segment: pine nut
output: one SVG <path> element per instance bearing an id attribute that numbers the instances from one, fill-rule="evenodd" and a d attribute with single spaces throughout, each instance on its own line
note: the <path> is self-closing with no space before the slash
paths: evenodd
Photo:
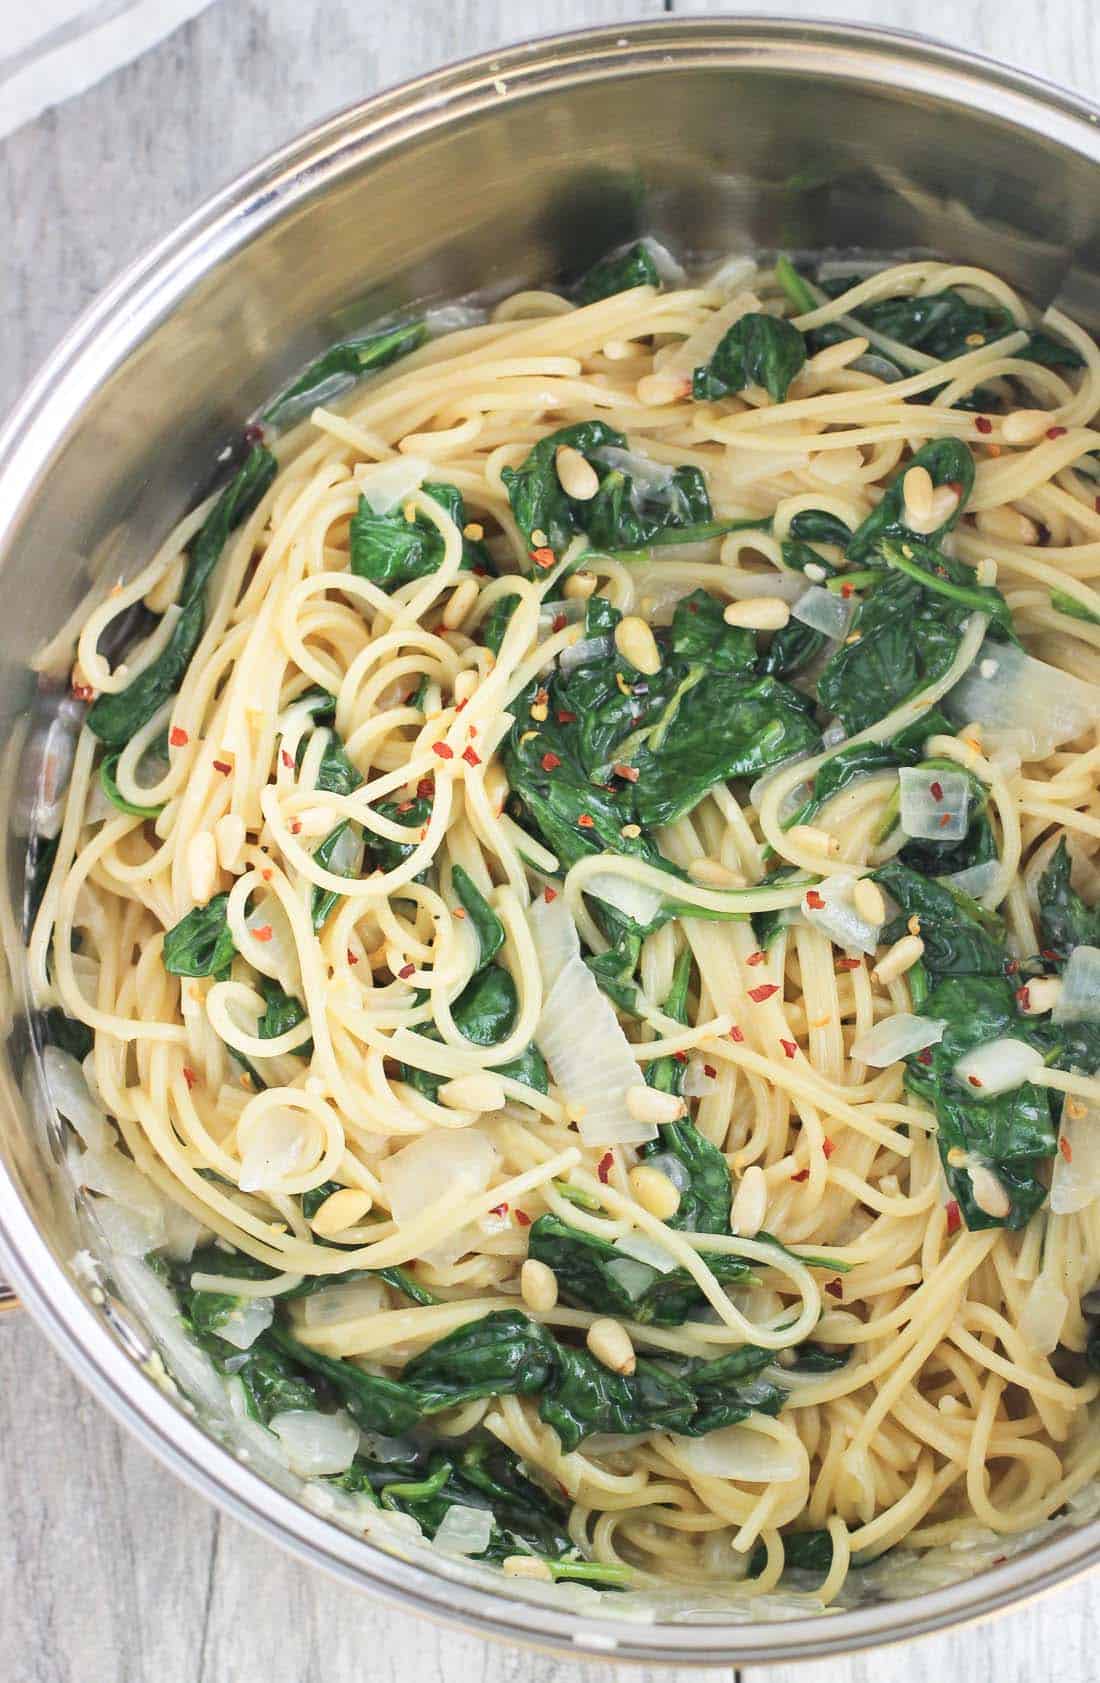
<path id="1" fill-rule="evenodd" d="M 787 625 L 790 619 L 790 606 L 780 597 L 759 596 L 730 602 L 725 608 L 723 616 L 725 623 L 731 626 L 770 631 L 780 630 Z"/>
<path id="2" fill-rule="evenodd" d="M 233 813 L 226 813 L 215 823 L 214 834 L 218 862 L 222 869 L 232 872 L 238 871 L 242 864 L 242 855 L 246 839 L 246 828 L 243 818 Z"/>
<path id="3" fill-rule="evenodd" d="M 764 1225 L 767 1208 L 767 1189 L 765 1176 L 761 1166 L 753 1165 L 745 1169 L 738 1186 L 731 1210 L 731 1230 L 741 1237 L 752 1238 Z"/>
<path id="4" fill-rule="evenodd" d="M 190 840 L 187 847 L 187 868 L 190 893 L 197 904 L 205 904 L 214 894 L 218 879 L 218 863 L 216 846 L 213 831 L 204 830 L 196 833 Z"/>
<path id="5" fill-rule="evenodd" d="M 371 1209 L 373 1200 L 369 1192 L 360 1188 L 344 1187 L 331 1194 L 318 1208 L 311 1219 L 310 1224 L 315 1234 L 326 1237 L 342 1232 L 358 1223 Z"/>
<path id="6" fill-rule="evenodd" d="M 516 1579 L 524 1579 L 549 1582 L 553 1580 L 553 1574 L 548 1564 L 537 1556 L 520 1554 L 507 1557 L 500 1563 L 503 1575 Z"/>
<path id="7" fill-rule="evenodd" d="M 529 1258 L 524 1261 L 520 1275 L 520 1285 L 523 1301 L 531 1309 L 537 1312 L 547 1312 L 554 1308 L 558 1300 L 558 1282 L 552 1269 L 540 1260 Z"/>
<path id="8" fill-rule="evenodd" d="M 986 1214 L 995 1219 L 1002 1219 L 1010 1213 L 1012 1203 L 999 1178 L 982 1163 L 971 1163 L 968 1170 L 975 1204 Z"/>
<path id="9" fill-rule="evenodd" d="M 919 535 L 927 535 L 939 529 L 955 514 L 958 508 L 959 500 L 957 493 L 948 486 L 934 487 L 927 513 L 920 515 L 910 512 L 906 502 L 906 523 L 912 531 Z"/>
<path id="10" fill-rule="evenodd" d="M 896 942 L 873 968 L 872 976 L 881 983 L 889 983 L 907 972 L 922 957 L 924 950 L 924 942 L 919 936 L 907 935 Z"/>
<path id="11" fill-rule="evenodd" d="M 644 675 L 655 676 L 661 669 L 661 655 L 652 631 L 648 624 L 638 616 L 628 614 L 616 626 L 614 636 L 615 646 L 622 657 Z"/>
<path id="12" fill-rule="evenodd" d="M 853 891 L 853 904 L 858 915 L 870 924 L 879 925 L 886 921 L 886 904 L 881 890 L 873 880 L 865 877 L 858 880 Z"/>
<path id="13" fill-rule="evenodd" d="M 461 531 L 464 538 L 472 542 L 480 542 L 484 537 L 484 528 L 480 522 L 474 522 L 472 521 L 465 524 Z"/>
<path id="14" fill-rule="evenodd" d="M 1050 412 L 1036 409 L 1019 409 L 1006 416 L 1003 421 L 1001 435 L 1004 442 L 1011 445 L 1030 445 L 1042 438 L 1052 423 L 1053 418 Z"/>
<path id="15" fill-rule="evenodd" d="M 678 1120 L 686 1114 L 686 1106 L 682 1098 L 677 1095 L 662 1092 L 645 1084 L 638 1084 L 627 1089 L 625 1097 L 626 1108 L 633 1120 L 644 1123 L 662 1124 Z"/>
<path id="16" fill-rule="evenodd" d="M 818 827 L 810 825 L 795 825 L 786 833 L 794 846 L 818 853 L 831 854 L 839 851 L 839 843 L 836 837 Z"/>
<path id="17" fill-rule="evenodd" d="M 477 600 L 479 592 L 478 580 L 467 576 L 459 582 L 445 606 L 441 617 L 443 626 L 449 630 L 459 629 Z"/>
<path id="18" fill-rule="evenodd" d="M 666 374 L 658 372 L 644 376 L 637 383 L 636 392 L 638 400 L 647 407 L 656 407 L 676 402 L 687 396 L 691 389 L 691 382 L 683 376 Z"/>
<path id="19" fill-rule="evenodd" d="M 927 469 L 920 465 L 914 465 L 903 476 L 902 487 L 906 520 L 911 524 L 913 520 L 923 521 L 931 514 L 934 489 L 931 477 Z"/>
<path id="20" fill-rule="evenodd" d="M 555 467 L 559 483 L 568 497 L 586 502 L 595 496 L 599 488 L 599 476 L 581 452 L 569 445 L 560 445 L 555 452 Z"/>
<path id="21" fill-rule="evenodd" d="M 507 1101 L 503 1086 L 499 1078 L 487 1072 L 479 1072 L 450 1080 L 442 1084 L 438 1091 L 439 1099 L 446 1107 L 483 1113 L 503 1109 Z"/>
<path id="22" fill-rule="evenodd" d="M 737 889 L 746 887 L 746 880 L 744 876 L 712 858 L 704 856 L 691 861 L 687 868 L 687 873 L 691 880 L 701 886 L 723 889 Z"/>
<path id="23" fill-rule="evenodd" d="M 977 530 L 984 536 L 1028 546 L 1037 545 L 1039 537 L 1038 527 L 1028 517 L 1009 507 L 1002 507 L 980 511 L 975 518 Z"/>
<path id="24" fill-rule="evenodd" d="M 820 483 L 835 485 L 851 478 L 861 470 L 864 464 L 861 451 L 856 447 L 820 451 L 811 456 L 808 466 L 810 474 Z"/>
<path id="25" fill-rule="evenodd" d="M 818 374 L 823 374 L 843 368 L 862 357 L 869 350 L 869 341 L 861 336 L 856 336 L 825 347 L 809 359 L 804 372 Z"/>
<path id="26" fill-rule="evenodd" d="M 650 1165 L 643 1163 L 631 1168 L 628 1178 L 631 1189 L 638 1203 L 650 1214 L 662 1221 L 666 1221 L 676 1213 L 680 1203 L 680 1193 L 669 1177 Z"/>
<path id="27" fill-rule="evenodd" d="M 1027 1015 L 1039 1015 L 1051 1011 L 1057 1002 L 1062 991 L 1062 981 L 1055 977 L 1041 977 L 1026 984 L 1017 995 L 1023 1013 Z"/>
<path id="28" fill-rule="evenodd" d="M 573 600 L 586 600 L 592 596 L 598 584 L 598 580 L 596 575 L 585 570 L 579 570 L 568 577 L 563 586 L 563 595 L 567 598 Z"/>
<path id="29" fill-rule="evenodd" d="M 456 705 L 469 701 L 478 686 L 478 674 L 474 668 L 464 668 L 456 674 L 453 686 L 453 698 Z"/>
<path id="30" fill-rule="evenodd" d="M 586 1337 L 586 1344 L 592 1355 L 611 1371 L 625 1375 L 633 1374 L 636 1368 L 636 1355 L 628 1333 L 618 1322 L 608 1318 L 599 1318 L 590 1325 Z"/>

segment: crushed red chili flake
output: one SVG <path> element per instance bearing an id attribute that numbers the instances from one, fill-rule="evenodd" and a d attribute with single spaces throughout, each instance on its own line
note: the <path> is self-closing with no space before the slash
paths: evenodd
<path id="1" fill-rule="evenodd" d="M 978 432 L 987 435 L 993 431 L 993 424 L 991 419 L 985 416 L 978 416 L 975 423 Z"/>
<path id="2" fill-rule="evenodd" d="M 503 1217 L 508 1214 L 509 1206 L 507 1202 L 503 1202 L 493 1207 L 487 1212 L 490 1216 Z"/>
<path id="3" fill-rule="evenodd" d="M 779 991 L 777 984 L 763 984 L 748 990 L 748 997 L 757 1003 L 763 1002 Z"/>
<path id="4" fill-rule="evenodd" d="M 183 1069 L 183 1074 L 189 1090 L 194 1088 L 197 1082 L 198 1078 L 193 1070 L 186 1066 Z"/>
<path id="5" fill-rule="evenodd" d="M 826 1136 L 823 1140 L 823 1153 L 826 1159 L 830 1158 L 836 1149 L 835 1142 Z"/>
<path id="6" fill-rule="evenodd" d="M 453 749 L 446 743 L 442 741 L 438 741 L 432 744 L 432 749 L 442 760 L 451 760 L 453 757 Z"/>
<path id="7" fill-rule="evenodd" d="M 88 684 L 78 684 L 74 683 L 71 687 L 71 692 L 74 698 L 83 702 L 91 702 L 94 698 L 96 693 L 94 687 Z"/>
<path id="8" fill-rule="evenodd" d="M 613 766 L 613 772 L 620 778 L 631 783 L 636 783 L 639 779 L 639 773 L 638 769 L 624 763 L 616 762 Z"/>
<path id="9" fill-rule="evenodd" d="M 1013 958 L 1006 961 L 1004 965 L 1005 975 L 1013 975 L 1017 973 L 1020 967 L 1020 960 Z"/>
<path id="10" fill-rule="evenodd" d="M 980 1089 L 983 1085 L 981 1079 L 973 1075 L 969 1075 L 967 1078 L 969 1084 L 975 1088 Z"/>
<path id="11" fill-rule="evenodd" d="M 1047 429 L 1046 436 L 1049 439 L 1056 439 L 1066 434 L 1068 428 L 1056 425 Z"/>
<path id="12" fill-rule="evenodd" d="M 406 980 L 412 976 L 415 972 L 415 964 L 409 963 L 399 969 L 398 974 L 399 979 Z"/>
<path id="13" fill-rule="evenodd" d="M 939 818 L 939 828 L 946 828 L 951 822 L 951 814 L 945 813 Z"/>
<path id="14" fill-rule="evenodd" d="M 548 885 L 544 886 L 544 899 L 547 904 L 552 903 L 557 897 L 557 891 Z"/>
<path id="15" fill-rule="evenodd" d="M 452 907 L 452 916 L 462 920 L 466 918 L 466 911 L 462 906 Z"/>
<path id="16" fill-rule="evenodd" d="M 272 926 L 265 924 L 254 929 L 252 933 L 255 939 L 261 943 L 265 943 L 271 941 L 273 937 L 273 931 Z"/>
<path id="17" fill-rule="evenodd" d="M 273 877 L 273 871 L 269 868 L 263 868 L 260 873 L 262 878 L 266 882 L 272 881 Z"/>
<path id="18" fill-rule="evenodd" d="M 1067 1164 L 1071 1163 L 1073 1154 L 1071 1144 L 1067 1137 L 1061 1134 L 1058 1143 L 1059 1150 Z"/>
<path id="19" fill-rule="evenodd" d="M 187 731 L 180 727 L 176 726 L 171 729 L 169 736 L 169 742 L 172 747 L 182 747 L 187 745 L 189 741 L 189 736 Z"/>
<path id="20" fill-rule="evenodd" d="M 806 895 L 806 903 L 812 909 L 823 909 L 826 903 L 824 899 L 820 893 L 814 889 L 809 889 Z"/>
<path id="21" fill-rule="evenodd" d="M 545 546 L 530 551 L 530 557 L 538 567 L 545 570 L 553 566 L 555 561 L 555 556 L 552 548 Z"/>
<path id="22" fill-rule="evenodd" d="M 930 1050 L 926 1048 L 917 1053 L 917 1061 L 926 1066 L 931 1065 L 932 1061 L 932 1054 Z"/>
<path id="23" fill-rule="evenodd" d="M 557 711 L 556 715 L 556 719 L 559 724 L 570 724 L 576 722 L 577 714 L 571 711 L 562 709 Z"/>
<path id="24" fill-rule="evenodd" d="M 933 781 L 930 785 L 930 791 L 933 797 L 937 802 L 943 799 L 944 792 L 942 785 L 939 781 Z"/>
<path id="25" fill-rule="evenodd" d="M 745 1038 L 743 1032 L 736 1024 L 729 1031 L 729 1039 L 735 1043 L 743 1043 Z"/>
<path id="26" fill-rule="evenodd" d="M 515 1215 L 517 1223 L 523 1227 L 527 1227 L 531 1225 L 532 1219 L 525 1211 L 517 1208 Z"/>
<path id="27" fill-rule="evenodd" d="M 1058 955 L 1052 948 L 1041 949 L 1041 955 L 1047 962 L 1056 963 L 1058 960 Z"/>
<path id="28" fill-rule="evenodd" d="M 283 766 L 290 770 L 294 770 L 294 760 L 289 751 L 283 748 L 280 755 Z"/>
<path id="29" fill-rule="evenodd" d="M 809 1179 L 810 1172 L 809 1168 L 805 1168 L 793 1174 L 790 1177 L 793 1182 L 804 1182 Z"/>
<path id="30" fill-rule="evenodd" d="M 346 951 L 346 960 L 349 966 L 357 965 L 359 961 L 358 957 L 349 947 Z"/>
<path id="31" fill-rule="evenodd" d="M 841 584 L 841 594 L 843 598 L 848 599 L 854 594 L 855 587 L 850 582 L 846 581 Z"/>
<path id="32" fill-rule="evenodd" d="M 781 1038 L 780 1043 L 787 1058 L 792 1059 L 795 1057 L 798 1048 L 796 1042 Z"/>
<path id="33" fill-rule="evenodd" d="M 418 782 L 416 792 L 418 798 L 423 799 L 432 799 L 434 796 L 434 780 L 432 776 L 428 776 L 423 778 Z"/>
<path id="34" fill-rule="evenodd" d="M 1015 997 L 1020 1009 L 1025 1012 L 1029 1011 L 1030 1007 L 1030 995 L 1029 988 L 1026 984 L 1015 990 Z"/>
<path id="35" fill-rule="evenodd" d="M 461 758 L 473 768 L 481 764 L 481 759 L 472 746 L 467 746 L 464 750 Z"/>
<path id="36" fill-rule="evenodd" d="M 763 951 L 757 950 L 747 956 L 746 961 L 747 965 L 754 967 L 765 961 L 765 955 Z"/>
<path id="37" fill-rule="evenodd" d="M 554 616 L 551 629 L 555 633 L 559 632 L 566 627 L 567 621 L 565 616 L 562 612 Z"/>
<path id="38" fill-rule="evenodd" d="M 843 1298 L 843 1288 L 842 1283 L 839 1279 L 835 1279 L 825 1284 L 825 1291 L 835 1298 Z"/>
<path id="39" fill-rule="evenodd" d="M 715 1066 L 708 1063 L 703 1064 L 703 1072 L 708 1078 L 715 1079 L 717 1072 Z"/>
<path id="40" fill-rule="evenodd" d="M 686 1051 L 682 1050 L 677 1050 L 673 1055 L 676 1062 L 686 1064 L 688 1060 L 688 1055 Z"/>
<path id="41" fill-rule="evenodd" d="M 579 826 L 586 829 L 594 827 L 594 819 L 586 813 L 579 814 L 577 821 Z"/>
<path id="42" fill-rule="evenodd" d="M 838 972 L 851 972 L 861 968 L 861 960 L 854 957 L 841 957 L 835 961 L 834 969 Z"/>
<path id="43" fill-rule="evenodd" d="M 962 482 L 955 480 L 946 481 L 946 487 L 957 497 L 961 497 L 963 490 Z"/>
<path id="44" fill-rule="evenodd" d="M 288 826 L 289 830 L 292 835 L 296 835 L 300 834 L 302 827 L 301 821 L 297 819 L 290 819 Z"/>
<path id="45" fill-rule="evenodd" d="M 614 1160 L 612 1151 L 607 1151 L 601 1159 L 597 1167 L 598 1177 L 602 1184 L 607 1184 L 609 1180 L 610 1171 L 613 1165 Z"/>
<path id="46" fill-rule="evenodd" d="M 561 762 L 560 757 L 555 753 L 551 751 L 547 751 L 542 756 L 540 762 L 541 768 L 547 772 L 552 772 L 560 766 Z"/>
<path id="47" fill-rule="evenodd" d="M 960 1207 L 958 1201 L 953 1199 L 946 1204 L 946 1228 L 949 1237 L 958 1231 L 962 1224 Z"/>
<path id="48" fill-rule="evenodd" d="M 549 695 L 546 688 L 541 686 L 535 695 L 535 705 L 542 706 L 547 705 L 549 699 Z"/>
<path id="49" fill-rule="evenodd" d="M 224 775 L 230 775 L 232 771 L 232 766 L 227 762 L 221 760 L 215 759 L 212 763 L 215 770 Z"/>
<path id="50" fill-rule="evenodd" d="M 243 441 L 249 445 L 261 444 L 264 440 L 265 435 L 263 426 L 259 423 L 249 423 L 243 430 Z"/>
<path id="51" fill-rule="evenodd" d="M 410 800 L 406 800 L 397 804 L 396 810 L 399 815 L 403 815 L 412 809 L 414 803 Z"/>

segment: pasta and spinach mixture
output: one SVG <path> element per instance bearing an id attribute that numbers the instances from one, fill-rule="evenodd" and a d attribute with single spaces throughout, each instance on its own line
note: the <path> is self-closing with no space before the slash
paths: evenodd
<path id="1" fill-rule="evenodd" d="M 280 1463 L 512 1576 L 616 1587 L 711 1582 L 758 1596 L 790 1572 L 828 1604 L 849 1572 L 893 1551 L 1016 1536 L 1059 1514 L 1100 1472 L 1088 1411 L 1100 1382 L 1100 468 L 1100 349 L 1058 311 L 1036 314 L 993 273 L 932 260 L 883 266 L 735 259 L 695 282 L 645 240 L 562 291 L 524 291 L 487 312 L 448 310 L 336 345 L 251 427 L 227 477 L 130 582 L 100 586 L 62 653 L 82 719 L 58 833 L 36 849 L 30 962 L 50 1093 L 73 1131 L 70 1159 L 117 1253 L 146 1256 L 248 1429 Z"/>

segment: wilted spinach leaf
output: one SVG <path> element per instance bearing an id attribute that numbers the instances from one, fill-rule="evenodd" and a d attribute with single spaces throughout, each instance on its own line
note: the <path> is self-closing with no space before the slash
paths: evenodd
<path id="1" fill-rule="evenodd" d="M 310 365 L 264 412 L 263 419 L 269 423 L 281 422 L 293 411 L 302 409 L 333 381 L 342 376 L 350 381 L 386 366 L 415 349 L 427 339 L 427 327 L 423 321 L 414 321 L 343 341 L 331 347 Z"/>
<path id="2" fill-rule="evenodd" d="M 658 289 L 661 283 L 654 261 L 644 242 L 637 242 L 624 252 L 606 257 L 593 265 L 577 284 L 577 303 L 584 306 L 642 285 L 651 285 Z"/>
<path id="3" fill-rule="evenodd" d="M 697 399 L 713 399 L 737 392 L 748 386 L 760 386 L 767 390 L 776 404 L 785 400 L 789 386 L 806 362 L 806 345 L 802 334 L 786 319 L 752 311 L 740 317 L 726 332 L 706 366 L 696 369 L 693 378 L 693 396 Z"/>

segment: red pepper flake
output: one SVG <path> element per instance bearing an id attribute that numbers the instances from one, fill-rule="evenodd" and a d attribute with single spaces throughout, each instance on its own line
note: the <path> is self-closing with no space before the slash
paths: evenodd
<path id="1" fill-rule="evenodd" d="M 544 706 L 548 704 L 549 696 L 547 689 L 541 686 L 535 695 L 535 705 L 540 706 Z"/>
<path id="2" fill-rule="evenodd" d="M 294 770 L 294 760 L 289 751 L 283 748 L 280 755 L 281 761 L 284 767 L 291 770 Z"/>
<path id="3" fill-rule="evenodd" d="M 804 1182 L 808 1180 L 810 1173 L 809 1167 L 807 1167 L 791 1175 L 790 1179 L 794 1182 Z"/>
<path id="4" fill-rule="evenodd" d="M 273 879 L 273 871 L 269 868 L 263 868 L 260 873 L 263 881 L 270 883 Z"/>
<path id="5" fill-rule="evenodd" d="M 354 966 L 358 964 L 359 960 L 357 955 L 349 947 L 346 951 L 346 960 L 349 966 Z"/>
<path id="6" fill-rule="evenodd" d="M 526 1212 L 521 1209 L 517 1208 L 515 1215 L 517 1223 L 523 1227 L 527 1227 L 531 1225 L 532 1219 Z"/>
<path id="7" fill-rule="evenodd" d="M 1047 429 L 1046 437 L 1051 440 L 1056 439 L 1066 434 L 1067 428 L 1063 426 L 1056 425 Z"/>
<path id="8" fill-rule="evenodd" d="M 951 1199 L 946 1206 L 946 1228 L 948 1236 L 951 1236 L 959 1230 L 962 1224 L 960 1207 L 957 1200 Z"/>
<path id="9" fill-rule="evenodd" d="M 96 693 L 93 686 L 86 684 L 79 684 L 75 683 L 71 685 L 71 692 L 74 698 L 79 701 L 87 703 L 93 700 Z"/>
<path id="10" fill-rule="evenodd" d="M 432 744 L 432 750 L 442 759 L 446 761 L 453 759 L 453 749 L 446 743 L 442 741 L 438 741 Z"/>
<path id="11" fill-rule="evenodd" d="M 946 488 L 950 490 L 956 497 L 961 497 L 963 490 L 962 482 L 955 480 L 946 481 Z"/>
<path id="12" fill-rule="evenodd" d="M 1049 948 L 1045 949 L 1041 949 L 1041 955 L 1047 962 L 1056 963 L 1058 960 L 1058 954 L 1052 949 Z"/>
<path id="13" fill-rule="evenodd" d="M 614 1160 L 612 1151 L 607 1151 L 601 1159 L 597 1167 L 598 1179 L 604 1184 L 608 1183 L 611 1170 Z"/>
<path id="14" fill-rule="evenodd" d="M 554 565 L 555 557 L 553 549 L 545 546 L 530 551 L 531 558 L 540 569 L 548 569 Z"/>
<path id="15" fill-rule="evenodd" d="M 176 726 L 171 729 L 169 736 L 169 742 L 172 747 L 182 747 L 187 745 L 189 741 L 189 736 L 187 731 L 180 727 Z"/>
<path id="16" fill-rule="evenodd" d="M 617 761 L 613 766 L 613 772 L 620 778 L 630 783 L 637 783 L 640 775 L 637 768 Z"/>
<path id="17" fill-rule="evenodd" d="M 452 915 L 460 920 L 464 920 L 467 914 L 464 908 L 460 906 L 452 908 Z"/>
<path id="18" fill-rule="evenodd" d="M 806 904 L 812 909 L 823 909 L 826 903 L 821 894 L 815 889 L 809 889 L 806 895 Z"/>
<path id="19" fill-rule="evenodd" d="M 414 804 L 411 800 L 406 800 L 398 803 L 396 810 L 398 814 L 402 815 L 411 810 Z"/>
<path id="20" fill-rule="evenodd" d="M 544 899 L 547 904 L 552 903 L 557 897 L 557 891 L 547 884 L 544 888 Z"/>
<path id="21" fill-rule="evenodd" d="M 542 755 L 540 762 L 541 768 L 546 772 L 551 772 L 557 769 L 561 763 L 560 757 L 553 752 L 549 750 Z"/>
<path id="22" fill-rule="evenodd" d="M 984 435 L 990 434 L 993 429 L 993 424 L 991 418 L 984 416 L 978 416 L 975 423 L 978 432 Z"/>
<path id="23" fill-rule="evenodd" d="M 703 1072 L 708 1078 L 715 1079 L 717 1072 L 715 1066 L 708 1063 L 703 1064 Z"/>
<path id="24" fill-rule="evenodd" d="M 839 1299 L 843 1297 L 843 1287 L 840 1279 L 835 1279 L 825 1284 L 825 1290 L 832 1296 Z"/>
<path id="25" fill-rule="evenodd" d="M 586 813 L 579 814 L 577 822 L 581 828 L 589 829 L 594 827 L 594 819 Z"/>
<path id="26" fill-rule="evenodd" d="M 765 955 L 763 951 L 757 950 L 747 956 L 746 961 L 747 965 L 754 967 L 765 961 Z"/>
<path id="27" fill-rule="evenodd" d="M 984 1085 L 980 1078 L 970 1074 L 967 1078 L 969 1084 L 979 1090 Z"/>
<path id="28" fill-rule="evenodd" d="M 841 957 L 836 960 L 834 966 L 835 972 L 852 972 L 861 968 L 862 961 L 858 958 L 852 957 Z"/>
<path id="29" fill-rule="evenodd" d="M 794 1058 L 798 1049 L 796 1042 L 780 1038 L 780 1043 L 787 1058 L 792 1059 Z"/>
<path id="30" fill-rule="evenodd" d="M 565 628 L 567 621 L 564 613 L 558 613 L 553 619 L 551 628 L 554 633 L 559 632 Z"/>
<path id="31" fill-rule="evenodd" d="M 777 984 L 761 984 L 761 985 L 748 990 L 748 997 L 757 1003 L 763 1002 L 771 997 L 779 991 Z"/>
<path id="32" fill-rule="evenodd" d="M 841 584 L 841 594 L 843 598 L 848 599 L 854 594 L 855 588 L 851 582 L 846 581 Z"/>
<path id="33" fill-rule="evenodd" d="M 198 1078 L 194 1071 L 189 1067 L 185 1066 L 183 1069 L 183 1074 L 189 1090 L 193 1089 L 197 1082 Z"/>
<path id="34" fill-rule="evenodd" d="M 472 746 L 467 746 L 464 750 L 461 758 L 473 768 L 481 764 L 481 759 Z"/>
<path id="35" fill-rule="evenodd" d="M 688 1060 L 688 1055 L 686 1051 L 683 1050 L 679 1050 L 673 1053 L 674 1060 L 682 1064 L 686 1064 Z"/>
<path id="36" fill-rule="evenodd" d="M 224 775 L 230 775 L 232 771 L 232 767 L 230 763 L 221 760 L 215 759 L 212 763 L 215 770 Z"/>
<path id="37" fill-rule="evenodd" d="M 932 1062 L 932 1054 L 930 1049 L 926 1048 L 917 1053 L 917 1061 L 925 1066 L 930 1066 Z"/>
<path id="38" fill-rule="evenodd" d="M 252 933 L 255 939 L 262 943 L 266 943 L 272 940 L 273 936 L 273 930 L 271 925 L 265 924 L 254 929 Z"/>
<path id="39" fill-rule="evenodd" d="M 296 835 L 300 834 L 302 827 L 301 821 L 297 819 L 291 819 L 288 825 L 288 829 L 292 835 Z"/>
<path id="40" fill-rule="evenodd" d="M 1020 967 L 1020 963 L 1019 959 L 1013 958 L 1006 961 L 1004 965 L 1005 975 L 1013 975 L 1017 973 Z"/>
<path id="41" fill-rule="evenodd" d="M 735 1043 L 743 1043 L 745 1038 L 743 1032 L 736 1024 L 729 1030 L 729 1039 Z"/>
<path id="42" fill-rule="evenodd" d="M 1030 995 L 1029 988 L 1026 984 L 1015 990 L 1015 997 L 1020 1010 L 1026 1012 L 1030 1010 Z"/>
<path id="43" fill-rule="evenodd" d="M 830 1158 L 836 1149 L 835 1142 L 826 1136 L 823 1140 L 823 1153 L 826 1159 Z"/>
<path id="44" fill-rule="evenodd" d="M 951 822 L 951 813 L 944 813 L 939 820 L 939 828 L 946 828 Z"/>
<path id="45" fill-rule="evenodd" d="M 243 430 L 242 438 L 245 444 L 252 446 L 263 443 L 265 435 L 263 426 L 259 423 L 250 423 Z"/>
<path id="46" fill-rule="evenodd" d="M 509 1206 L 507 1202 L 503 1202 L 493 1207 L 488 1212 L 489 1215 L 502 1218 L 508 1214 Z"/>
<path id="47" fill-rule="evenodd" d="M 943 799 L 943 791 L 942 784 L 938 781 L 933 781 L 930 786 L 930 791 L 933 797 L 937 802 Z"/>
<path id="48" fill-rule="evenodd" d="M 1071 1163 L 1073 1154 L 1071 1144 L 1067 1137 L 1061 1134 L 1058 1143 L 1059 1150 L 1067 1164 Z"/>
<path id="49" fill-rule="evenodd" d="M 429 800 L 434 798 L 434 777 L 430 775 L 421 779 L 417 785 L 416 794 L 419 799 L 427 799 Z"/>
<path id="50" fill-rule="evenodd" d="M 556 719 L 559 724 L 570 724 L 576 722 L 577 717 L 576 713 L 568 710 L 563 709 L 556 712 Z"/>
<path id="51" fill-rule="evenodd" d="M 399 969 L 398 974 L 399 979 L 406 980 L 410 978 L 415 972 L 415 964 L 409 963 Z"/>
<path id="52" fill-rule="evenodd" d="M 462 711 L 467 704 L 467 699 L 465 698 L 455 704 L 455 711 L 456 715 Z"/>

